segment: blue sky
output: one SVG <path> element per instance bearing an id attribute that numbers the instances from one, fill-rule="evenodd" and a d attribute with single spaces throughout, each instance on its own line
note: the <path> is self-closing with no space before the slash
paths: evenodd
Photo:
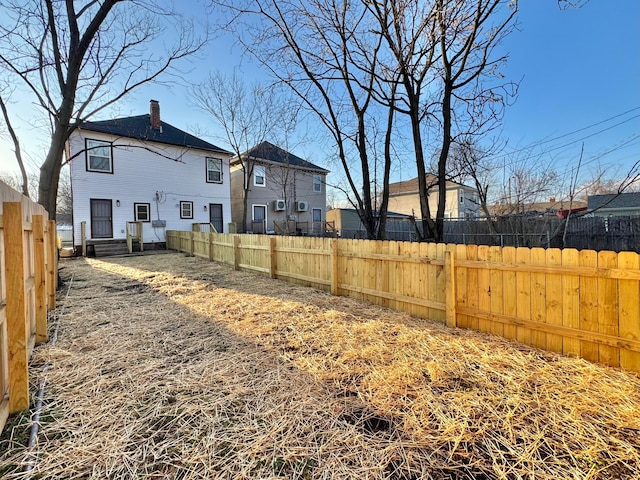
<path id="1" fill-rule="evenodd" d="M 640 158 L 640 29 L 640 0 L 592 1 L 579 9 L 559 10 L 556 0 L 529 0 L 520 2 L 519 29 L 507 38 L 504 45 L 510 56 L 505 73 L 508 78 L 521 81 L 518 99 L 506 112 L 502 135 L 509 139 L 509 151 L 520 150 L 528 152 L 531 145 L 539 145 L 532 150 L 566 170 L 577 163 L 583 141 L 585 146 L 583 175 L 587 176 L 598 165 L 611 171 L 613 176 L 624 176 L 629 166 Z M 169 93 L 165 87 L 147 86 L 119 105 L 118 116 L 147 113 L 149 98 L 160 100 L 163 120 L 188 131 L 216 133 L 207 118 L 190 105 L 186 88 L 176 85 Z M 232 70 L 241 60 L 240 51 L 233 47 L 233 39 L 219 37 L 204 52 L 205 59 L 194 65 L 189 78 L 205 77 L 209 69 Z M 27 107 L 22 105 L 24 121 L 16 121 L 24 144 L 28 137 L 31 142 L 26 148 L 29 156 L 37 158 L 44 149 L 46 138 L 29 126 Z M 15 161 L 9 142 L 0 139 L 0 172 L 16 171 Z M 294 152 L 322 165 L 325 157 L 312 145 L 298 147 Z M 245 58 L 240 68 L 250 81 L 261 81 L 261 71 Z M 208 140 L 225 147 L 224 143 L 214 136 L 207 136 Z M 410 178 L 414 172 L 403 168 L 403 179 Z"/>

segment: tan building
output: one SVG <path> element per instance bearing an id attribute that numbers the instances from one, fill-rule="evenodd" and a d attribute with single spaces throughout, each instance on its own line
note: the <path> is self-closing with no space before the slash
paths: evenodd
<path id="1" fill-rule="evenodd" d="M 471 219 L 479 217 L 480 210 L 477 192 L 474 188 L 455 182 L 447 181 L 444 219 Z M 410 180 L 393 183 L 389 185 L 389 202 L 388 207 L 389 211 L 420 217 L 421 213 L 418 183 L 418 177 Z M 438 204 L 438 194 L 437 177 L 427 173 L 428 197 L 429 205 L 432 217 L 436 215 Z"/>
<path id="2" fill-rule="evenodd" d="M 293 234 L 320 234 L 324 232 L 324 224 L 326 217 L 326 175 L 330 172 L 268 142 L 263 142 L 240 156 L 231 158 L 231 214 L 239 232 Z M 245 187 L 248 184 L 246 225 L 243 225 L 243 215 Z"/>

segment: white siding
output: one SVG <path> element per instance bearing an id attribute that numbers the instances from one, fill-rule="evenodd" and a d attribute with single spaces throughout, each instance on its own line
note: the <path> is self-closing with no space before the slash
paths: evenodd
<path id="1" fill-rule="evenodd" d="M 149 203 L 151 220 L 166 220 L 166 229 L 190 230 L 193 222 L 209 222 L 209 203 L 223 204 L 223 215 L 224 231 L 228 232 L 228 224 L 231 218 L 229 157 L 227 155 L 154 143 L 143 143 L 133 139 L 119 138 L 113 149 L 113 174 L 90 172 L 86 171 L 86 156 L 84 152 L 84 139 L 88 138 L 108 141 L 112 139 L 109 135 L 86 131 L 80 131 L 73 134 L 69 141 L 73 203 L 74 245 L 81 244 L 81 221 L 87 221 L 87 239 L 91 239 L 90 199 L 111 199 L 113 207 L 113 239 L 126 239 L 125 229 L 127 221 L 134 221 L 134 203 Z M 209 156 L 223 159 L 223 184 L 206 183 L 206 158 Z M 155 228 L 148 222 L 143 224 L 144 243 L 165 242 L 165 228 Z M 180 219 L 180 201 L 193 201 L 193 219 Z M 160 201 L 155 201 L 157 191 Z"/>

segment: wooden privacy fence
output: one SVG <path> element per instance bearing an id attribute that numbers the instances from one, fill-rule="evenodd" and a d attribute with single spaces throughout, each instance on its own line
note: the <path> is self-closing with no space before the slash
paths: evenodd
<path id="1" fill-rule="evenodd" d="M 328 290 L 335 295 L 347 295 L 423 318 L 429 318 L 449 325 L 491 333 L 539 348 L 640 372 L 640 262 L 638 253 L 626 252 L 621 253 L 516 247 L 494 247 L 484 246 L 256 235 L 215 234 L 194 232 L 167 231 L 167 247 L 231 265 L 236 269 L 252 270 L 290 281 Z"/>
<path id="2" fill-rule="evenodd" d="M 0 387 L 2 392 L 0 407 L 0 432 L 9 414 L 29 408 L 28 360 L 34 345 L 47 340 L 47 310 L 55 308 L 55 299 L 57 276 L 56 222 L 48 220 L 48 214 L 43 207 L 23 196 L 0 181 Z"/>

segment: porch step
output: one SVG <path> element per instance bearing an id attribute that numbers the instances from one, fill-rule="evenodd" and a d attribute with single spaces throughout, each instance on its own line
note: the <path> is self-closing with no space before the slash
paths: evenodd
<path id="1" fill-rule="evenodd" d="M 93 246 L 96 257 L 102 257 L 118 255 L 123 255 L 128 253 L 128 251 L 126 243 L 110 243 L 106 244 L 94 244 Z"/>

